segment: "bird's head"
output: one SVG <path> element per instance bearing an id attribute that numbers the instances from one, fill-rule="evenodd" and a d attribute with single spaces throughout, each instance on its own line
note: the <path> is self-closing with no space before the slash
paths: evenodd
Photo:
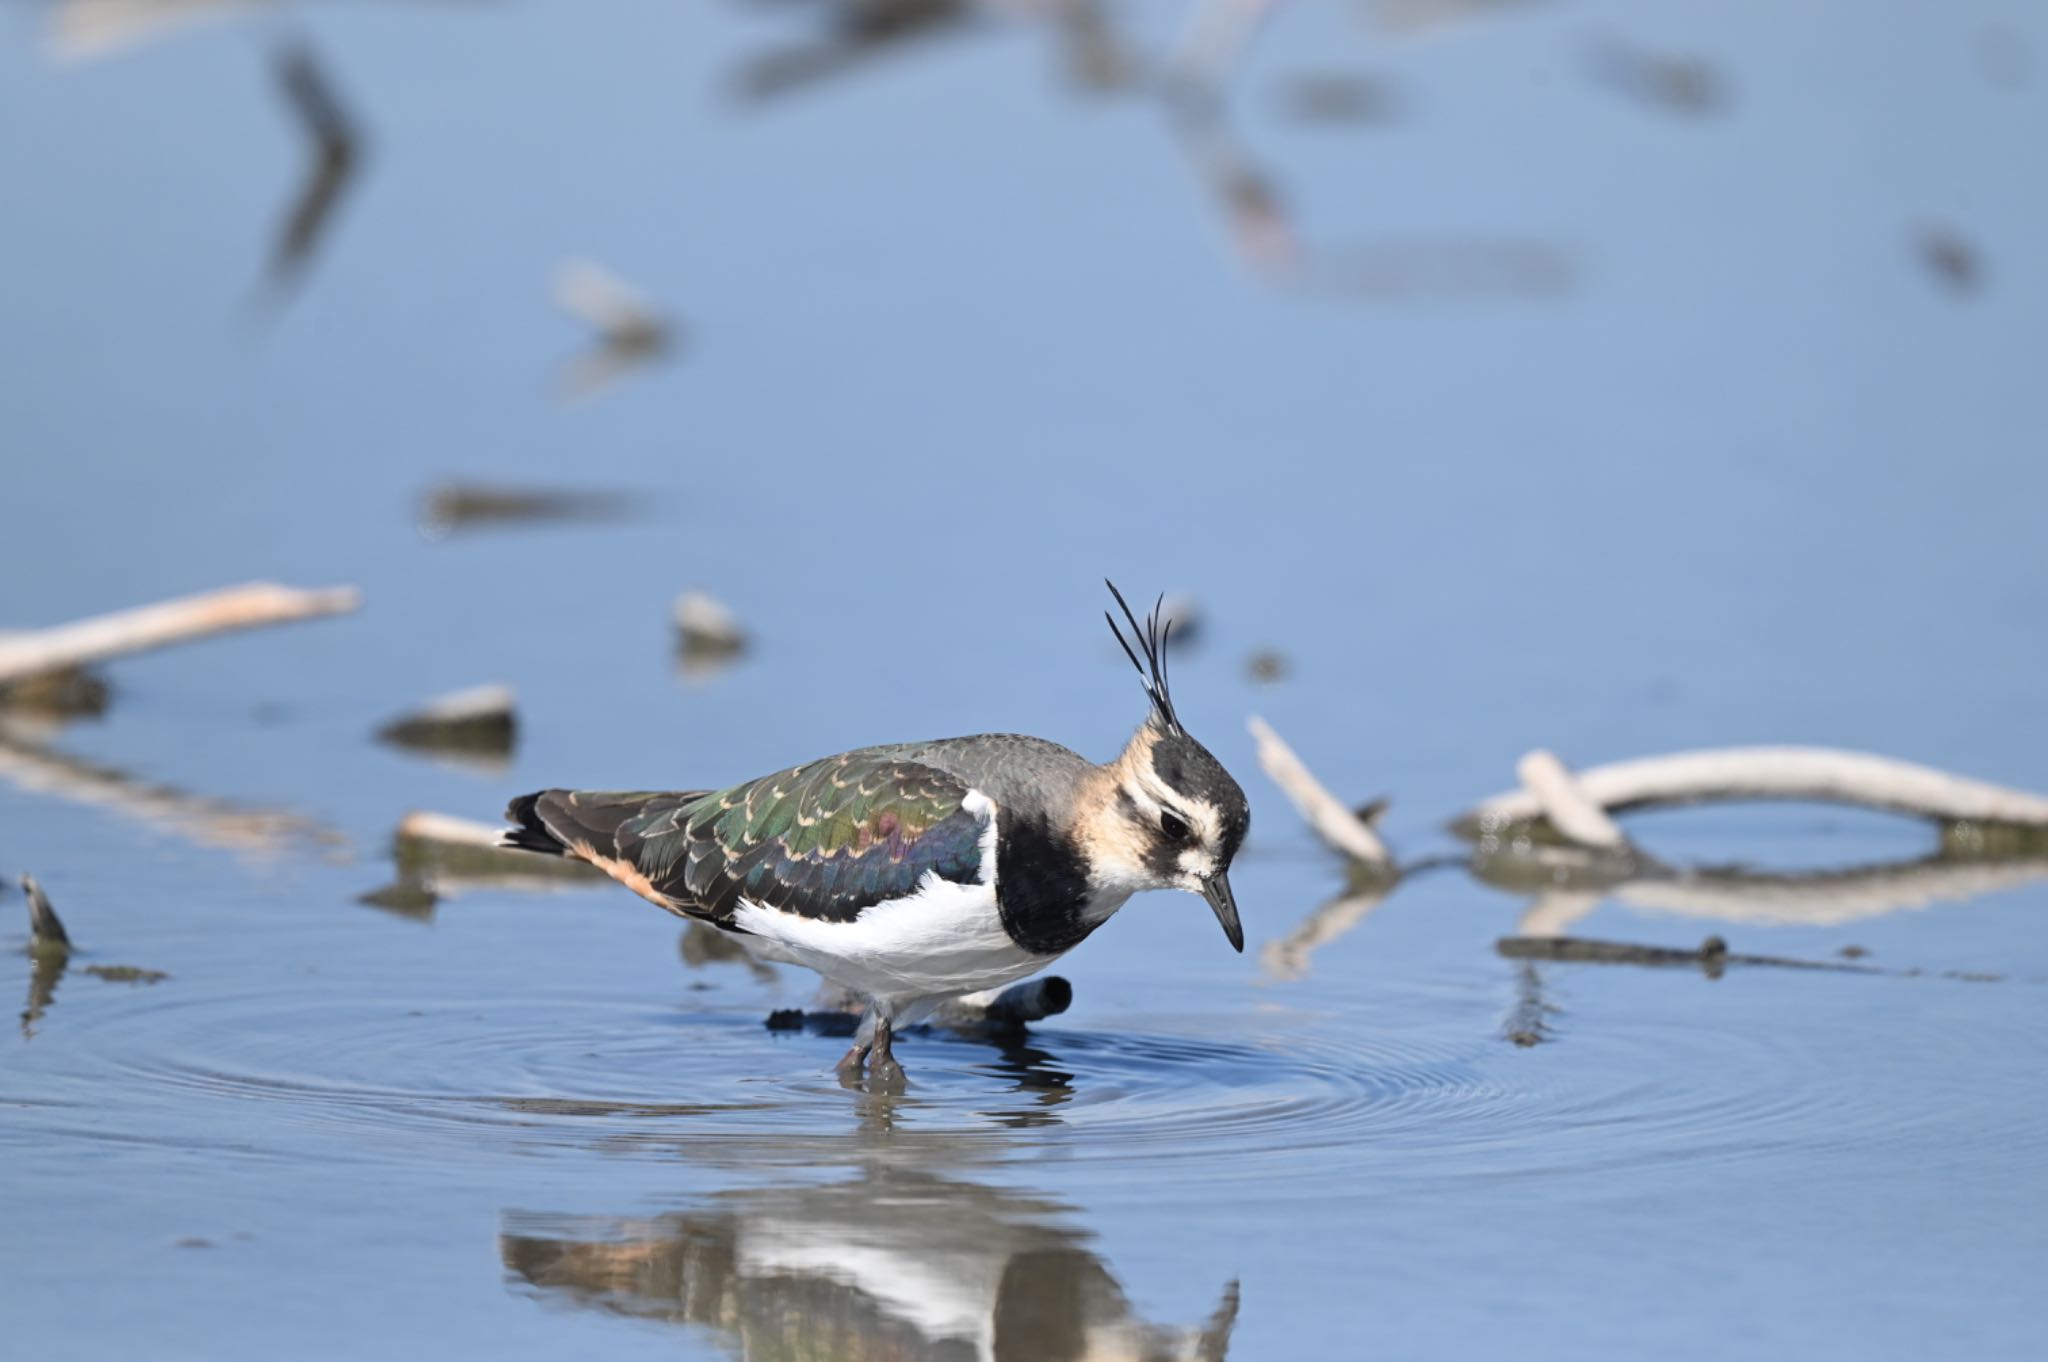
<path id="1" fill-rule="evenodd" d="M 1199 894 L 1207 900 L 1234 949 L 1243 951 L 1243 932 L 1227 873 L 1249 827 L 1249 805 L 1241 788 L 1220 762 L 1179 724 L 1167 687 L 1164 659 L 1170 628 L 1162 631 L 1157 608 L 1142 627 L 1111 584 L 1136 641 L 1126 639 L 1113 616 L 1109 623 L 1144 680 L 1153 710 L 1116 760 L 1103 768 L 1104 779 L 1084 830 L 1092 876 L 1124 892 L 1171 887 Z"/>

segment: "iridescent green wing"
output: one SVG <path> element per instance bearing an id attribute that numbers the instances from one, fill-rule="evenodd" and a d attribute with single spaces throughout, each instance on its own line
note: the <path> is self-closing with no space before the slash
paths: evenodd
<path id="1" fill-rule="evenodd" d="M 991 809 L 977 813 L 964 806 L 970 791 L 959 779 L 921 764 L 872 750 L 824 759 L 706 796 L 685 807 L 653 812 L 620 826 L 616 846 L 657 890 L 695 914 L 727 922 L 741 899 L 814 919 L 851 922 L 868 907 L 913 893 L 928 873 L 959 884 L 977 883 L 982 868 L 981 841 Z"/>

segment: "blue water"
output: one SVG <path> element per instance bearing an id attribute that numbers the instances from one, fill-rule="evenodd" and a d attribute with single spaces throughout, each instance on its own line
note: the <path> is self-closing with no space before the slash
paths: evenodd
<path id="1" fill-rule="evenodd" d="M 1419 875 L 1289 972 L 1261 962 L 1343 879 L 1256 766 L 1243 719 L 1263 713 L 1347 799 L 1392 794 L 1384 831 L 1410 858 L 1457 849 L 1442 826 L 1542 745 L 1581 765 L 1692 746 L 1784 741 L 1857 747 L 2046 790 L 2043 400 L 2048 25 L 2025 5 L 1499 4 L 1408 31 L 1394 6 L 1275 6 L 1202 114 L 1174 116 L 1151 75 L 1189 27 L 1178 6 L 1101 9 L 1126 85 L 1077 80 L 1080 4 L 994 7 L 770 97 L 745 93 L 764 56 L 826 41 L 828 4 L 312 4 L 166 25 L 113 52 L 68 54 L 58 26 L 106 8 L 73 0 L 0 11 L 0 425 L 7 508 L 0 627 L 27 628 L 249 578 L 361 587 L 360 614 L 116 663 L 104 719 L 9 733 L 0 766 L 0 995 L 27 992 L 15 871 L 44 881 L 81 950 L 27 1035 L 0 1040 L 0 1320 L 35 1357 L 1007 1356 L 1463 1357 L 2035 1357 L 2042 1348 L 2048 981 L 2043 882 L 1793 926 L 1679 916 L 1609 896 L 1572 928 L 1605 939 L 1828 961 L 1852 944 L 1892 975 L 1517 964 L 1494 952 L 1529 903 L 1451 868 Z M 619 890 L 466 885 L 411 919 L 357 901 L 391 880 L 390 832 L 412 808 L 486 820 L 526 788 L 714 785 L 864 742 L 1015 728 L 1108 756 L 1144 703 L 1099 620 L 1103 577 L 1200 601 L 1203 635 L 1174 665 L 1182 716 L 1244 780 L 1256 814 L 1236 880 L 1251 948 L 1234 957 L 1194 898 L 1146 897 L 1060 966 L 1077 1000 L 1018 1053 L 938 1035 L 903 1042 L 913 1090 L 897 1105 L 841 1091 L 830 1038 L 771 1036 L 761 1018 L 809 997 L 802 977 L 679 960 L 674 923 Z M 1916 859 L 1933 836 L 1913 823 L 1808 808 L 1632 819 L 1660 856 L 1800 869 Z M 360 131 L 355 171 L 293 283 L 265 283 L 309 155 L 271 70 L 290 47 L 310 51 Z M 599 259 L 673 316 L 677 343 L 586 401 L 564 396 L 590 333 L 548 297 L 567 258 Z M 521 740 L 502 770 L 443 766 L 371 741 L 373 727 L 426 695 L 492 680 L 518 688 Z M 623 518 L 430 533 L 422 498 L 447 481 L 619 492 Z M 680 676 L 666 612 L 692 586 L 728 601 L 755 639 L 733 667 Z M 297 820 L 251 849 L 134 794 L 152 785 Z M 1708 62 L 1719 106 L 1660 103 L 1598 53 Z M 1372 83 L 1374 119 L 1305 121 L 1292 94 L 1306 77 Z M 1551 1040 L 1525 1050 L 1503 1035 L 1534 992 Z M 1964 278 L 1929 266 L 1928 230 L 1966 243 Z M 92 978 L 89 963 L 166 971 L 155 985 Z M 1288 680 L 1255 683 L 1248 656 L 1283 653 Z"/>

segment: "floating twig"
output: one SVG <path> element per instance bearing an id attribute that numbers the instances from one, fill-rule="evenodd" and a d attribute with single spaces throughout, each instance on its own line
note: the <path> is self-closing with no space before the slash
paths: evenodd
<path id="1" fill-rule="evenodd" d="M 78 669 L 114 658 L 217 634 L 354 611 L 361 598 L 355 588 L 304 590 L 266 583 L 253 583 L 118 612 L 47 629 L 0 636 L 0 688 L 34 677 Z"/>
<path id="2" fill-rule="evenodd" d="M 452 481 L 429 488 L 422 499 L 421 516 L 425 529 L 436 534 L 520 524 L 595 522 L 623 518 L 629 509 L 625 496 L 610 492 L 547 488 L 535 488 Z"/>
<path id="3" fill-rule="evenodd" d="M 1571 937 L 1513 937 L 1498 938 L 1495 949 L 1503 958 L 1526 961 L 1619 965 L 1659 968 L 1684 967 L 1699 968 L 1710 977 L 1718 977 L 1730 966 L 1749 966 L 1870 975 L 1900 973 L 1879 967 L 1840 960 L 1813 960 L 1731 952 L 1724 938 L 1710 935 L 1696 948 L 1679 948 Z M 1953 977 L 1982 981 L 1989 976 L 1960 974 Z"/>
<path id="4" fill-rule="evenodd" d="M 1389 873 L 1395 868 L 1393 858 L 1374 830 L 1318 781 L 1299 758 L 1261 717 L 1251 716 L 1247 726 L 1257 742 L 1260 764 L 1271 779 L 1280 787 L 1318 836 L 1336 850 L 1359 864 Z"/>
<path id="5" fill-rule="evenodd" d="M 1578 771 L 1575 781 L 1588 800 L 1610 812 L 1656 806 L 1730 800 L 1793 800 L 1846 803 L 1945 821 L 2048 826 L 2048 798 L 1880 756 L 1836 749 L 1786 746 L 1700 750 L 1625 761 Z M 1496 836 L 1517 825 L 1536 824 L 1543 814 L 1542 800 L 1526 789 L 1487 798 L 1453 823 L 1453 831 L 1470 838 Z"/>

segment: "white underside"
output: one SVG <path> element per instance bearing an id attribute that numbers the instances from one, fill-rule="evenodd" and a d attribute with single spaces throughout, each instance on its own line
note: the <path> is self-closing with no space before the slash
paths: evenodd
<path id="1" fill-rule="evenodd" d="M 1004 986 L 1037 971 L 1054 958 L 1023 951 L 1002 928 L 993 884 L 960 885 L 930 873 L 910 897 L 866 909 L 854 922 L 836 922 L 810 918 L 742 900 L 733 921 L 790 960 L 809 967 L 835 983 L 884 1005 L 895 1017 L 913 1003 Z"/>
<path id="2" fill-rule="evenodd" d="M 928 871 L 912 895 L 868 908 L 850 923 L 808 917 L 741 899 L 732 921 L 779 955 L 810 968 L 843 987 L 875 1001 L 893 1019 L 914 1020 L 921 1003 L 1008 985 L 1042 968 L 1056 957 L 1028 952 L 1014 942 L 1003 928 L 996 898 L 996 808 L 980 791 L 970 791 L 962 806 L 983 818 L 982 861 L 977 883 L 959 884 Z"/>

